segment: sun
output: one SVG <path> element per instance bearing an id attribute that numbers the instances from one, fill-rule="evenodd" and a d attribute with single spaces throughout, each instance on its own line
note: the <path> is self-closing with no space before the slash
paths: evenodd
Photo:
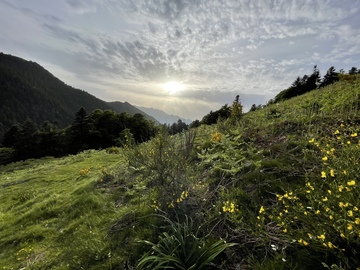
<path id="1" fill-rule="evenodd" d="M 169 93 L 173 95 L 179 92 L 180 92 L 185 89 L 184 85 L 181 83 L 173 81 L 165 83 L 161 87 Z"/>

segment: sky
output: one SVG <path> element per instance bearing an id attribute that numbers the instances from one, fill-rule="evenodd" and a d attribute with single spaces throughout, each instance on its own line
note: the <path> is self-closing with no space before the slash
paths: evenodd
<path id="1" fill-rule="evenodd" d="M 67 84 L 85 91 L 105 101 L 126 101 L 134 105 L 158 109 L 186 118 L 200 120 L 206 114 L 219 109 L 225 104 L 231 105 L 237 94 L 247 111 L 253 104 L 264 104 L 281 91 L 289 87 L 296 77 L 311 74 L 315 64 L 319 67 L 322 77 L 331 66 L 347 71 L 354 66 L 360 68 L 360 0 L 155 0 L 0 0 L 0 52 L 17 56 L 38 63 Z"/>

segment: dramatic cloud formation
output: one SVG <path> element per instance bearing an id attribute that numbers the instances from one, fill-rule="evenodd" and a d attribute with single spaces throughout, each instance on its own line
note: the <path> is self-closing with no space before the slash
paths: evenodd
<path id="1" fill-rule="evenodd" d="M 199 119 L 211 110 L 216 110 L 226 103 L 230 104 L 238 93 L 247 109 L 253 104 L 264 104 L 293 82 L 297 76 L 311 73 L 313 65 L 318 65 L 323 74 L 331 66 L 348 70 L 353 66 L 360 67 L 360 2 L 335 0 L 310 1 L 306 0 L 167 0 L 158 1 L 140 0 L 62 0 L 56 1 L 0 0 L 0 51 L 38 62 L 66 83 L 85 90 L 102 99 L 109 101 L 126 101 L 139 106 L 156 108 L 191 119 Z M 163 84 L 172 81 L 181 82 L 185 88 L 175 94 L 164 89 Z"/>

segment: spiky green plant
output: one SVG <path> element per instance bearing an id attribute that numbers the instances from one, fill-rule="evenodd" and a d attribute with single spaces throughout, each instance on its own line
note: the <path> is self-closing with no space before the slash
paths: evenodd
<path id="1" fill-rule="evenodd" d="M 227 243 L 223 240 L 219 240 L 211 244 L 206 243 L 205 238 L 199 238 L 191 231 L 191 223 L 187 218 L 185 222 L 181 224 L 167 220 L 170 224 L 170 232 L 164 232 L 159 238 L 158 244 L 147 241 L 142 241 L 152 247 L 138 262 L 136 269 L 140 270 L 143 269 L 168 269 L 191 270 L 209 269 L 209 263 L 211 262 L 227 248 L 235 244 Z"/>

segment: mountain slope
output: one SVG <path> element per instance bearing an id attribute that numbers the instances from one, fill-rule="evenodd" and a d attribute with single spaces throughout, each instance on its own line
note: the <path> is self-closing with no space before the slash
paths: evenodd
<path id="1" fill-rule="evenodd" d="M 140 107 L 136 107 L 138 108 L 142 111 L 158 120 L 160 123 L 165 124 L 170 124 L 175 123 L 180 119 L 187 124 L 189 124 L 193 121 L 191 119 L 187 119 L 174 115 L 170 115 L 161 110 L 152 108 Z"/>
<path id="2" fill-rule="evenodd" d="M 160 123 L 155 118 L 151 116 L 134 106 L 127 102 L 113 101 L 115 102 L 107 102 L 113 109 L 120 113 L 125 112 L 130 113 L 128 114 L 135 115 L 136 113 L 140 113 L 144 115 L 146 119 L 154 121 L 156 123 Z"/>
<path id="3" fill-rule="evenodd" d="M 24 122 L 28 117 L 37 124 L 41 124 L 45 121 L 56 122 L 60 127 L 64 127 L 72 123 L 75 114 L 82 106 L 89 113 L 96 109 L 109 110 L 116 110 L 120 112 L 127 112 L 130 114 L 140 113 L 145 114 L 134 107 L 129 103 L 125 103 L 123 107 L 111 105 L 100 99 L 82 90 L 77 89 L 67 85 L 38 64 L 34 62 L 25 60 L 11 55 L 0 53 L 0 141 L 6 131 L 14 124 Z"/>

